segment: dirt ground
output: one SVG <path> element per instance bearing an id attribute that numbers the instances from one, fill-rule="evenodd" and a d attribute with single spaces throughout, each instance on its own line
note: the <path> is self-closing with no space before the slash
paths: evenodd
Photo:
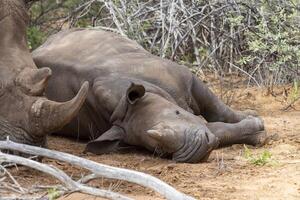
<path id="1" fill-rule="evenodd" d="M 207 163 L 191 164 L 184 164 L 158 158 L 149 153 L 143 152 L 134 152 L 123 154 L 112 154 L 99 156 L 95 155 L 82 153 L 85 144 L 68 139 L 53 136 L 49 137 L 49 148 L 70 153 L 105 164 L 137 170 L 143 172 L 148 173 L 163 180 L 177 189 L 198 199 L 300 199 L 300 104 L 299 102 L 287 111 L 280 110 L 286 106 L 289 99 L 290 90 L 281 88 L 272 94 L 266 95 L 266 91 L 256 88 L 249 88 L 236 90 L 231 101 L 233 107 L 239 109 L 253 109 L 257 110 L 264 120 L 266 129 L 269 135 L 272 135 L 271 139 L 265 146 L 257 148 L 248 146 L 251 153 L 255 156 L 261 155 L 265 152 L 271 152 L 271 159 L 266 161 L 266 164 L 262 166 L 252 164 L 245 154 L 245 149 L 244 145 L 237 145 L 213 151 Z M 150 190 L 134 184 L 123 182 L 104 179 L 98 179 L 89 184 L 103 188 L 109 188 L 114 191 L 119 192 L 135 199 L 162 199 L 158 194 Z M 18 169 L 11 169 L 12 173 L 20 184 L 29 188 L 34 185 L 45 186 L 59 183 L 58 181 L 42 173 L 23 167 L 18 167 Z M 43 162 L 51 164 L 64 170 L 74 178 L 77 179 L 84 175 L 85 171 L 76 167 L 60 162 L 44 158 Z M 75 200 L 83 199 L 88 200 L 101 199 L 82 194 L 74 193 L 60 198 L 62 200 Z M 44 197 L 48 197 L 46 192 Z"/>

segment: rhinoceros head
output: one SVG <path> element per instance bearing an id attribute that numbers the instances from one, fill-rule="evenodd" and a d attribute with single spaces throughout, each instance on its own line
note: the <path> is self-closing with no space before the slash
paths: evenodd
<path id="1" fill-rule="evenodd" d="M 77 113 L 86 98 L 88 87 L 87 83 L 84 84 L 75 98 L 67 102 L 61 103 L 48 100 L 43 96 L 43 92 L 46 86 L 47 81 L 51 74 L 50 68 L 37 69 L 32 59 L 29 51 L 27 47 L 26 32 L 26 28 L 28 20 L 25 4 L 23 0 L 1 0 L 0 3 L 0 91 L 0 141 L 8 137 L 17 142 L 39 145 L 44 144 L 46 134 L 60 128 L 70 121 Z"/>
<path id="2" fill-rule="evenodd" d="M 174 160 L 180 162 L 198 162 L 207 158 L 212 149 L 216 147 L 218 142 L 216 138 L 205 125 L 204 120 L 181 108 L 173 101 L 171 101 L 154 92 L 146 92 L 143 85 L 131 84 L 127 91 L 126 95 L 121 100 L 111 119 L 114 125 L 111 129 L 94 141 L 89 143 L 86 150 L 96 153 L 103 153 L 98 148 L 106 148 L 111 144 L 110 148 L 116 147 L 114 142 L 121 140 L 128 144 L 142 146 L 152 151 L 155 151 L 162 155 L 171 155 Z"/>

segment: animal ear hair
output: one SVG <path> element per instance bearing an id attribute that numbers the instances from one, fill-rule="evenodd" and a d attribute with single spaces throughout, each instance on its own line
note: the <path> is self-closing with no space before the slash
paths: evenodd
<path id="1" fill-rule="evenodd" d="M 134 83 L 131 83 L 130 87 L 128 88 L 126 93 L 127 101 L 131 104 L 132 104 L 136 103 L 139 99 L 143 97 L 145 93 L 145 89 L 143 85 L 139 85 Z"/>

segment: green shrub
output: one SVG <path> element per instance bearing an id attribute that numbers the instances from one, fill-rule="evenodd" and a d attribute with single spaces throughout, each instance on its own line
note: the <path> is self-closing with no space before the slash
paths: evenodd
<path id="1" fill-rule="evenodd" d="M 42 32 L 36 27 L 29 27 L 27 30 L 27 36 L 28 46 L 30 50 L 34 50 L 35 49 L 43 43 L 45 39 L 45 34 Z"/>
<path id="2" fill-rule="evenodd" d="M 247 42 L 246 50 L 242 56 L 239 62 L 247 68 L 247 66 L 260 71 L 263 72 L 261 80 L 267 84 L 267 82 L 271 81 L 275 83 L 290 82 L 297 78 L 297 73 L 300 73 L 300 15 L 299 8 L 293 5 L 293 1 L 285 1 L 275 0 L 273 1 L 261 1 L 257 9 L 257 24 L 250 28 L 245 33 L 245 38 Z"/>
<path id="3" fill-rule="evenodd" d="M 268 150 L 264 150 L 261 154 L 255 155 L 253 154 L 249 148 L 248 149 L 246 145 L 244 145 L 244 155 L 245 157 L 251 164 L 261 166 L 265 165 L 269 163 L 274 163 L 274 160 L 272 159 L 272 155 Z"/>
<path id="4" fill-rule="evenodd" d="M 172 1 L 168 0 L 156 1 L 137 0 L 131 1 L 122 1 L 118 0 L 102 2 L 98 1 L 72 0 L 59 1 L 51 0 L 37 0 L 31 8 L 31 19 L 32 27 L 42 27 L 45 36 L 49 36 L 63 28 L 96 26 L 123 34 L 136 41 L 148 50 L 154 54 L 172 59 L 176 61 L 199 69 L 212 70 L 217 74 L 224 75 L 228 73 L 235 72 L 249 76 L 249 82 L 268 86 L 272 84 L 289 83 L 299 79 L 300 71 L 300 0 L 294 0 L 237 0 L 233 1 L 215 0 L 211 1 L 203 0 L 192 0 Z M 40 43 L 42 37 L 36 29 L 32 28 L 30 42 L 33 49 Z"/>

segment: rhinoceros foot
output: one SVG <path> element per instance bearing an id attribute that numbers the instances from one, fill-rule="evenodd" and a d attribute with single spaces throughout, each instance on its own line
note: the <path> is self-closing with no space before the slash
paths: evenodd
<path id="1" fill-rule="evenodd" d="M 245 129 L 247 126 L 251 126 L 252 128 L 252 130 L 257 130 L 251 133 L 250 132 L 246 133 L 247 137 L 246 136 L 246 141 L 245 143 L 250 145 L 257 146 L 262 146 L 266 143 L 268 136 L 268 135 L 264 127 L 264 122 L 262 118 L 258 117 L 248 116 L 246 119 L 242 120 L 242 124 L 244 121 L 245 125 Z"/>
<path id="2" fill-rule="evenodd" d="M 266 142 L 268 138 L 268 135 L 266 131 L 264 129 L 263 131 L 259 131 L 253 134 L 253 135 L 249 140 L 247 143 L 251 145 L 259 147 L 263 146 Z"/>

